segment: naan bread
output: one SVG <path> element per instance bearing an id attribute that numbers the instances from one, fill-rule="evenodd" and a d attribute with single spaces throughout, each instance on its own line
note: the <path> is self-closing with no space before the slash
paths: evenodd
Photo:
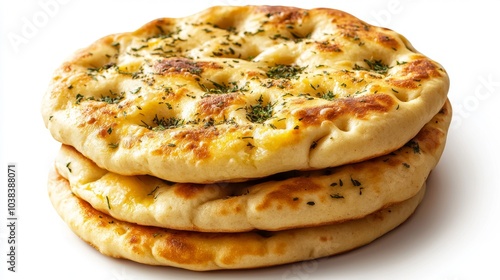
<path id="1" fill-rule="evenodd" d="M 331 9 L 305 9 L 269 6 L 247 6 L 243 7 L 214 7 L 185 18 L 163 18 L 150 22 L 134 32 L 110 35 L 79 51 L 56 71 L 43 101 L 42 112 L 45 124 L 55 139 L 75 148 L 102 168 L 125 175 L 151 175 L 170 181 L 196 183 L 245 180 L 293 170 L 321 169 L 364 160 L 388 153 L 403 146 L 440 110 L 446 100 L 449 84 L 447 73 L 438 63 L 417 52 L 403 36 L 390 30 L 370 25 L 344 12 Z"/>
<path id="2" fill-rule="evenodd" d="M 125 176 L 102 169 L 69 146 L 62 146 L 55 164 L 59 174 L 68 179 L 74 193 L 100 211 L 117 219 L 139 224 L 179 229 L 214 232 L 238 232 L 256 229 L 263 230 L 277 230 L 334 223 L 360 218 L 389 205 L 403 201 L 415 195 L 419 190 L 438 161 L 445 146 L 447 130 L 449 126 L 452 114 L 449 101 L 440 112 L 428 123 L 422 129 L 416 137 L 400 149 L 388 155 L 359 163 L 317 171 L 301 172 L 291 172 L 255 181 L 239 183 L 198 184 L 169 182 L 150 176 Z"/>
<path id="3" fill-rule="evenodd" d="M 193 270 L 208 270 L 252 268 L 282 264 L 323 257 L 351 250 L 371 242 L 404 222 L 414 211 L 424 195 L 425 187 L 414 197 L 361 219 L 333 225 L 274 232 L 259 231 L 243 233 L 205 233 L 173 230 L 155 227 L 142 226 L 118 220 L 96 210 L 72 194 L 66 180 L 53 171 L 49 178 L 49 195 L 55 209 L 75 234 L 105 255 L 117 258 L 123 258 L 146 264 L 178 267 Z"/>

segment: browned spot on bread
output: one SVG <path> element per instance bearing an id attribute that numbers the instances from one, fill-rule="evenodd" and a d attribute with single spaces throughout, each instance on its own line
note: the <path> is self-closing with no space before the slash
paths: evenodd
<path id="1" fill-rule="evenodd" d="M 316 48 L 321 51 L 326 52 L 340 52 L 342 51 L 338 44 L 327 42 L 329 41 L 325 41 L 321 42 L 316 42 Z"/>
<path id="2" fill-rule="evenodd" d="M 65 63 L 62 67 L 63 71 L 66 72 L 71 72 L 72 70 L 72 65 L 69 63 Z"/>
<path id="3" fill-rule="evenodd" d="M 192 150 L 197 159 L 205 159 L 210 157 L 210 153 L 207 146 L 206 142 L 198 144 L 192 143 L 187 147 Z"/>
<path id="4" fill-rule="evenodd" d="M 406 75 L 410 75 L 414 78 L 412 79 L 418 80 L 427 79 L 433 77 L 440 77 L 441 75 L 436 66 L 436 65 L 427 59 L 417 59 L 419 60 L 412 61 L 405 65 L 406 66 L 403 70 L 403 74 Z"/>
<path id="5" fill-rule="evenodd" d="M 288 247 L 287 243 L 283 242 L 278 242 L 276 246 L 273 251 L 274 254 L 279 255 L 284 255 L 286 252 L 287 247 Z"/>
<path id="6" fill-rule="evenodd" d="M 238 196 L 233 196 L 225 199 L 224 203 L 224 207 L 221 207 L 217 213 L 222 216 L 233 215 L 237 213 L 241 213 L 244 209 L 246 207 L 242 205 L 242 201 L 240 197 Z"/>
<path id="7" fill-rule="evenodd" d="M 439 71 L 437 66 L 429 60 L 425 58 L 421 58 L 410 62 L 405 64 L 400 76 L 405 77 L 401 79 L 388 79 L 388 82 L 393 85 L 403 88 L 409 88 L 407 89 L 417 88 L 422 81 L 423 80 L 436 77 L 441 77 L 441 73 Z"/>
<path id="8" fill-rule="evenodd" d="M 87 121 L 87 124 L 92 124 L 96 122 L 98 120 L 94 117 L 90 117 Z"/>
<path id="9" fill-rule="evenodd" d="M 204 246 L 197 246 L 191 242 L 188 242 L 196 236 L 188 232 L 174 231 L 172 232 L 167 232 L 164 236 L 162 245 L 158 246 L 157 254 L 164 258 L 180 264 L 202 264 L 210 262 L 214 259 L 214 252 L 206 249 Z"/>
<path id="10" fill-rule="evenodd" d="M 349 38 L 352 38 L 358 41 L 362 38 L 367 37 L 368 32 L 370 29 L 370 25 L 362 21 L 347 14 L 339 15 L 338 20 L 334 20 L 337 24 L 338 29 L 343 31 L 340 33 Z"/>
<path id="11" fill-rule="evenodd" d="M 373 220 L 382 221 L 384 220 L 384 215 L 383 211 L 378 211 L 376 212 L 371 214 L 371 217 Z"/>
<path id="12" fill-rule="evenodd" d="M 140 240 L 140 238 L 136 235 L 132 235 L 129 240 L 129 243 L 134 244 L 138 243 Z"/>
<path id="13" fill-rule="evenodd" d="M 160 61 L 154 65 L 154 69 L 156 74 L 166 75 L 167 73 L 182 74 L 189 73 L 195 75 L 200 75 L 204 70 L 211 69 L 221 69 L 221 66 L 214 62 L 193 61 L 189 59 L 183 58 L 171 58 L 165 59 Z"/>
<path id="14" fill-rule="evenodd" d="M 174 189 L 174 193 L 179 197 L 181 198 L 188 199 L 192 198 L 198 195 L 199 193 L 203 192 L 205 185 L 186 183 L 178 183 Z"/>
<path id="15" fill-rule="evenodd" d="M 415 139 L 419 144 L 420 149 L 422 149 L 429 153 L 434 153 L 436 149 L 437 149 L 441 146 L 441 141 L 444 137 L 442 136 L 445 134 L 442 130 L 432 127 L 428 127 L 428 128 L 421 131 L 415 138 Z"/>
<path id="16" fill-rule="evenodd" d="M 307 15 L 307 11 L 305 10 L 293 7 L 277 6 L 262 6 L 258 7 L 258 11 L 264 13 L 270 20 L 268 21 L 272 23 L 283 24 L 288 24 L 297 22 L 303 19 Z"/>
<path id="17" fill-rule="evenodd" d="M 104 138 L 108 135 L 110 134 L 107 131 L 109 130 L 105 128 L 101 128 L 99 131 L 98 136 L 102 138 Z"/>
<path id="18" fill-rule="evenodd" d="M 168 143 L 164 143 L 161 147 L 151 152 L 155 155 L 164 155 L 162 154 L 170 155 L 177 150 L 192 152 L 196 159 L 205 159 L 210 157 L 209 147 L 208 143 L 220 135 L 219 129 L 212 127 L 206 128 L 200 128 L 189 130 L 180 130 L 175 132 L 165 131 L 163 133 L 176 133 L 172 135 L 173 141 Z M 153 136 L 156 134 L 152 134 Z"/>
<path id="19" fill-rule="evenodd" d="M 234 242 L 228 243 L 228 249 L 221 259 L 221 262 L 227 265 L 237 263 L 241 259 L 247 256 L 261 256 L 265 255 L 268 249 L 262 241 L 263 237 L 257 234 L 247 235 L 244 233 L 236 233 L 241 240 L 241 243 L 243 243 L 247 246 L 240 246 L 240 244 Z"/>
<path id="20" fill-rule="evenodd" d="M 199 142 L 204 140 L 207 141 L 219 136 L 220 133 L 218 129 L 212 128 L 195 128 L 197 129 L 186 130 L 182 130 L 180 131 L 174 135 L 174 139 L 181 141 L 194 142 L 198 143 Z"/>
<path id="21" fill-rule="evenodd" d="M 384 46 L 395 50 L 399 47 L 400 47 L 400 43 L 392 37 L 389 36 L 383 33 L 378 33 L 376 39 L 377 42 Z"/>
<path id="22" fill-rule="evenodd" d="M 239 97 L 235 94 L 223 94 L 219 95 L 212 95 L 202 98 L 198 105 L 199 111 L 205 116 L 216 116 L 220 114 L 227 106 L 233 104 L 233 100 L 237 99 Z"/>
<path id="23" fill-rule="evenodd" d="M 84 127 L 90 125 L 96 126 L 101 123 L 105 123 L 108 120 L 112 118 L 116 115 L 115 107 L 106 106 L 110 104 L 103 102 L 94 102 L 92 103 L 80 104 L 83 108 L 81 116 L 84 119 L 79 123 L 78 127 Z M 98 134 L 99 136 L 103 137 L 105 136 L 105 132 L 109 127 L 109 123 L 106 128 L 102 127 Z M 112 127 L 116 124 L 111 124 Z"/>
<path id="24" fill-rule="evenodd" d="M 396 80 L 391 78 L 387 80 L 389 83 L 400 88 L 414 89 L 418 87 L 418 82 L 417 82 L 412 78 L 408 79 Z"/>
<path id="25" fill-rule="evenodd" d="M 306 178 L 299 178 L 301 177 L 289 180 L 282 184 L 281 187 L 274 190 L 266 195 L 264 200 L 255 208 L 258 210 L 264 210 L 274 206 L 279 209 L 285 206 L 296 209 L 301 203 L 305 203 L 303 198 L 316 192 L 320 191 L 322 187 L 311 180 Z"/>
<path id="26" fill-rule="evenodd" d="M 399 166 L 400 166 L 404 163 L 403 162 L 399 156 L 395 156 L 395 154 L 392 154 L 383 159 L 383 162 L 387 164 L 392 167 Z"/>
<path id="27" fill-rule="evenodd" d="M 396 103 L 393 98 L 388 95 L 382 94 L 375 94 L 377 95 L 372 95 L 355 98 L 352 97 L 338 100 L 332 104 L 328 104 L 320 106 L 303 109 L 296 112 L 294 116 L 304 123 L 310 125 L 318 125 L 325 121 L 331 121 L 343 115 L 350 115 L 360 119 L 364 118 L 368 114 L 377 112 L 381 113 L 389 111 Z"/>
<path id="28" fill-rule="evenodd" d="M 269 88 L 273 87 L 277 87 L 281 89 L 289 89 L 293 88 L 293 86 L 289 80 L 281 79 L 269 79 L 264 83 L 265 87 Z"/>

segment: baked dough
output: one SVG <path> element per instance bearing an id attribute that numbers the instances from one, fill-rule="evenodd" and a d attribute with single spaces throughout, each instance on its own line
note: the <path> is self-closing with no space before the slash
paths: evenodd
<path id="1" fill-rule="evenodd" d="M 214 7 L 184 18 L 163 18 L 155 20 L 132 32 L 106 36 L 76 53 L 56 70 L 43 101 L 42 111 L 44 122 L 55 139 L 74 148 L 103 168 L 123 175 L 151 175 L 174 182 L 206 183 L 225 181 L 240 181 L 292 170 L 321 169 L 364 160 L 386 154 L 403 146 L 440 110 L 446 100 L 449 84 L 447 73 L 438 63 L 417 52 L 403 36 L 391 30 L 370 25 L 344 12 L 331 9 L 306 9 L 272 6 L 245 6 L 241 7 Z"/>
<path id="2" fill-rule="evenodd" d="M 151 176 L 125 176 L 102 169 L 69 146 L 62 146 L 55 162 L 56 169 L 61 176 L 68 179 L 73 193 L 90 204 L 96 209 L 117 219 L 139 224 L 179 229 L 212 232 L 239 232 L 253 230 L 278 230 L 335 223 L 361 218 L 389 205 L 403 201 L 413 196 L 418 192 L 437 163 L 445 146 L 446 137 L 452 114 L 449 101 L 440 112 L 428 123 L 422 129 L 416 137 L 400 149 L 390 154 L 359 163 L 316 171 L 292 172 L 281 174 L 255 181 L 232 183 L 200 184 L 167 182 Z"/>
<path id="3" fill-rule="evenodd" d="M 415 196 L 408 200 L 379 211 L 364 218 L 334 225 L 274 232 L 260 231 L 241 233 L 205 233 L 173 230 L 155 227 L 142 226 L 118 220 L 98 211 L 71 193 L 68 182 L 53 170 L 50 174 L 48 188 L 51 201 L 59 214 L 75 234 L 105 255 L 117 258 L 123 258 L 144 264 L 170 266 L 193 270 L 210 270 L 252 268 L 276 265 L 324 257 L 348 251 L 371 242 L 404 222 L 414 211 L 424 195 L 425 187 Z"/>

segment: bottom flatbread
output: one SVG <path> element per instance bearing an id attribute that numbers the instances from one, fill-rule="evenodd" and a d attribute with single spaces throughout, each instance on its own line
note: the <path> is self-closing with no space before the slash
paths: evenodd
<path id="1" fill-rule="evenodd" d="M 210 270 L 252 268 L 270 266 L 325 257 L 351 250 L 369 243 L 400 225 L 414 212 L 425 194 L 425 184 L 417 195 L 403 202 L 393 205 L 363 218 L 333 225 L 277 231 L 257 231 L 238 233 L 213 233 L 173 230 L 158 227 L 146 226 L 120 221 L 98 211 L 72 193 L 68 182 L 53 169 L 49 176 L 48 189 L 51 202 L 59 214 L 75 234 L 105 255 L 117 258 L 122 258 L 145 264 L 169 266 L 199 271 Z"/>

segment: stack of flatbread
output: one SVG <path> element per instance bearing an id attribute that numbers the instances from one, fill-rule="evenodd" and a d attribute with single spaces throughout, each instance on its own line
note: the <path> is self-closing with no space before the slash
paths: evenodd
<path id="1" fill-rule="evenodd" d="M 56 71 L 43 101 L 42 112 L 45 123 L 53 137 L 62 144 L 48 183 L 50 199 L 61 217 L 78 236 L 106 255 L 147 264 L 171 266 L 194 270 L 207 270 L 263 267 L 329 256 L 367 244 L 403 223 L 415 210 L 424 196 L 426 180 L 442 154 L 451 117 L 451 107 L 447 98 L 449 79 L 442 66 L 416 51 L 404 37 L 390 30 L 370 25 L 344 12 L 331 9 L 305 9 L 271 6 L 245 6 L 241 7 L 214 7 L 188 17 L 156 19 L 133 32 L 107 36 L 79 51 Z"/>

